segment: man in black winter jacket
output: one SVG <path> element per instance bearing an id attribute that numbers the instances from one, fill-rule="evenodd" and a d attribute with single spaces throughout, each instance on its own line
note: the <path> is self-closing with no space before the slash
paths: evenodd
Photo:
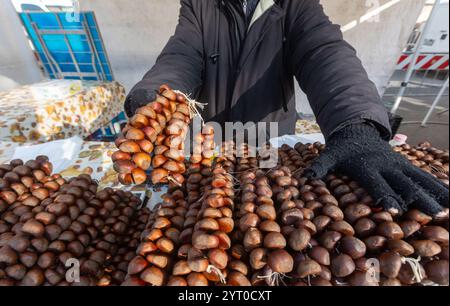
<path id="1" fill-rule="evenodd" d="M 294 85 L 295 78 L 307 95 L 322 130 L 327 140 L 327 150 L 307 172 L 310 177 L 323 177 L 331 170 L 348 175 L 364 185 L 381 205 L 395 213 L 403 211 L 413 204 L 431 215 L 442 214 L 443 206 L 448 207 L 448 188 L 435 178 L 410 165 L 408 161 L 393 152 L 386 141 L 391 135 L 387 112 L 374 85 L 369 79 L 353 48 L 344 41 L 339 27 L 330 22 L 318 0 L 181 0 L 179 23 L 175 33 L 162 52 L 155 65 L 133 89 L 127 99 L 125 107 L 128 115 L 133 115 L 137 108 L 152 101 L 159 86 L 165 84 L 191 95 L 201 102 L 209 104 L 202 115 L 206 120 L 220 123 L 231 122 L 278 122 L 280 134 L 293 134 L 295 127 L 296 115 Z"/>

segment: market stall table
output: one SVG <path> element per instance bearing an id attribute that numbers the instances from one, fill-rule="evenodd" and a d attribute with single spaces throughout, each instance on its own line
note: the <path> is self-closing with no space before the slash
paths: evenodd
<path id="1" fill-rule="evenodd" d="M 25 86 L 5 92 L 0 92 L 0 141 L 6 141 L 20 143 L 41 143 L 53 140 L 69 138 L 76 135 L 85 138 L 106 125 L 123 111 L 123 105 L 125 98 L 125 89 L 117 82 L 104 83 L 94 82 L 82 82 L 82 91 L 62 98 L 51 98 L 51 91 L 46 95 L 36 95 L 35 88 L 45 88 L 47 83 Z"/>

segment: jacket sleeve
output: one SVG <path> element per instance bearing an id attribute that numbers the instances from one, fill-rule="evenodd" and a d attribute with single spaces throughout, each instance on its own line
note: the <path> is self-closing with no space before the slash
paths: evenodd
<path id="1" fill-rule="evenodd" d="M 155 65 L 131 91 L 128 96 L 125 103 L 125 109 L 128 116 L 132 116 L 138 108 L 145 105 L 154 100 L 156 91 L 163 84 L 167 84 L 172 88 L 182 91 L 188 94 L 195 94 L 201 85 L 202 81 L 202 73 L 204 65 L 203 48 L 203 40 L 200 25 L 194 13 L 193 0 L 181 0 L 181 7 L 179 17 L 179 21 L 174 36 L 172 36 L 160 55 L 157 60 Z"/>
<path id="2" fill-rule="evenodd" d="M 355 51 L 349 44 L 345 42 L 339 26 L 332 24 L 324 12 L 318 0 L 304 0 L 297 8 L 296 16 L 292 23 L 288 33 L 289 51 L 291 66 L 301 88 L 307 95 L 318 122 L 327 139 L 334 133 L 348 124 L 369 121 L 377 126 L 384 138 L 389 138 L 391 133 L 387 109 L 384 106 L 375 85 L 370 81 L 366 72 L 357 56 Z"/>

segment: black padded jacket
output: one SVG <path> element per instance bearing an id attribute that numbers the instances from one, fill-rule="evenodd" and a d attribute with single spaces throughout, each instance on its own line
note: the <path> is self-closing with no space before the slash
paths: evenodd
<path id="1" fill-rule="evenodd" d="M 154 66 L 133 89 L 128 96 L 125 107 L 128 115 L 132 115 L 137 108 L 150 102 L 159 86 L 166 83 L 174 88 L 190 94 L 199 101 L 208 104 L 203 114 L 204 119 L 219 122 L 280 122 L 280 134 L 290 134 L 294 132 L 297 115 L 295 105 L 294 80 L 298 81 L 302 89 L 307 95 L 320 126 L 326 138 L 347 124 L 362 121 L 369 121 L 375 124 L 386 138 L 390 136 L 388 113 L 381 101 L 375 85 L 370 81 L 354 49 L 344 40 L 339 26 L 331 23 L 318 0 L 260 0 L 251 20 L 247 20 L 243 11 L 241 0 L 182 0 L 178 26 Z"/>

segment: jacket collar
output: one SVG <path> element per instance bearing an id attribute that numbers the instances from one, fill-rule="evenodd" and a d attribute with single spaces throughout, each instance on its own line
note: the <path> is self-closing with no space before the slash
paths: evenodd
<path id="1" fill-rule="evenodd" d="M 252 19 L 249 26 L 249 30 L 256 21 L 263 16 L 265 12 L 267 12 L 274 4 L 275 6 L 275 1 L 273 0 L 260 0 L 253 15 Z"/>
<path id="2" fill-rule="evenodd" d="M 242 51 L 240 56 L 239 67 L 239 72 L 236 79 L 236 83 L 239 83 L 244 71 L 246 70 L 246 66 L 253 53 L 264 39 L 267 32 L 285 16 L 285 10 L 272 0 L 272 5 L 268 7 L 261 7 L 266 8 L 258 18 L 255 18 L 255 21 L 252 26 L 248 29 L 249 32 L 244 43 Z M 242 94 L 239 90 L 237 85 L 233 94 L 232 103 L 233 104 L 237 101 Z M 260 0 L 266 3 L 270 0 Z"/>

